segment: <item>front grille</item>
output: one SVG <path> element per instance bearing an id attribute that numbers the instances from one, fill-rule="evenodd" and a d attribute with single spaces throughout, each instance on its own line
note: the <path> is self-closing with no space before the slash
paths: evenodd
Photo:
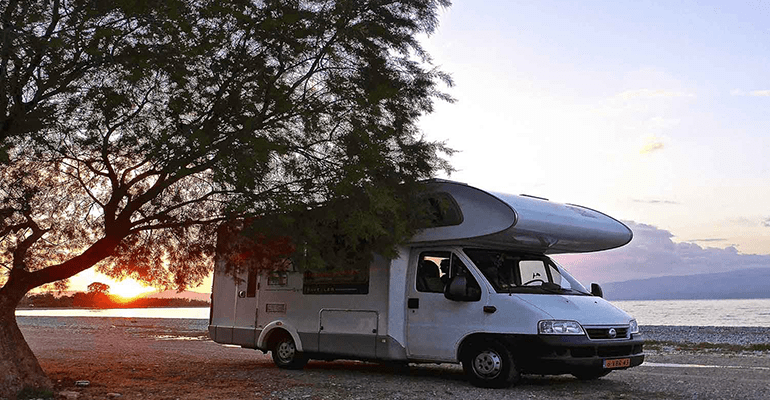
<path id="1" fill-rule="evenodd" d="M 630 356 L 642 353 L 643 349 L 643 345 L 639 344 L 640 345 L 604 346 L 576 347 L 570 347 L 570 356 L 577 358 L 604 357 L 611 357 Z"/>
<path id="2" fill-rule="evenodd" d="M 600 328 L 586 328 L 586 332 L 589 338 L 595 340 L 627 339 L 629 327 L 602 327 Z M 614 330 L 615 335 L 613 336 L 611 330 Z"/>

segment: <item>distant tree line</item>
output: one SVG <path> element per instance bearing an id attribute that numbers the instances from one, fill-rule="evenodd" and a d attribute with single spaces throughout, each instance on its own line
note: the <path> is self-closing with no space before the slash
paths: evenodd
<path id="1" fill-rule="evenodd" d="M 77 292 L 71 295 L 56 296 L 52 293 L 32 294 L 25 296 L 19 304 L 18 308 L 133 308 L 172 307 L 207 307 L 211 304 L 207 301 L 179 298 L 140 298 L 129 300 L 125 300 L 117 296 L 104 293 L 95 293 Z"/>

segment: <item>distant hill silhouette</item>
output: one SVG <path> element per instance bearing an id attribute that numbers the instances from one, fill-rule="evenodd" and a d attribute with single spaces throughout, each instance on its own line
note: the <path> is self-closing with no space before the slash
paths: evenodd
<path id="1" fill-rule="evenodd" d="M 71 295 L 56 295 L 52 293 L 29 294 L 20 301 L 18 308 L 136 308 L 167 307 L 210 307 L 209 294 L 193 292 L 184 292 L 178 293 L 172 290 L 127 300 L 118 296 L 101 293 L 76 292 Z"/>
<path id="2" fill-rule="evenodd" d="M 203 293 L 190 291 L 186 291 L 178 292 L 175 290 L 167 290 L 159 292 L 150 293 L 140 296 L 146 298 L 160 298 L 164 299 L 173 298 L 177 298 L 195 300 L 204 301 L 208 302 L 210 299 L 210 293 Z"/>
<path id="3" fill-rule="evenodd" d="M 758 298 L 770 298 L 770 268 L 757 268 L 721 273 L 660 277 L 602 284 L 605 298 L 609 300 L 639 300 L 688 299 L 735 299 Z"/>

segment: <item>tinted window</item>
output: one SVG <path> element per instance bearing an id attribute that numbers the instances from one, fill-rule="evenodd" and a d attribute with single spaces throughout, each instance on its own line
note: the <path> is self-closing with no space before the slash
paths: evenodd
<path id="1" fill-rule="evenodd" d="M 428 219 L 428 226 L 433 227 L 450 226 L 462 224 L 463 217 L 460 209 L 453 197 L 447 193 L 441 192 L 427 194 L 425 198 L 427 203 Z"/>

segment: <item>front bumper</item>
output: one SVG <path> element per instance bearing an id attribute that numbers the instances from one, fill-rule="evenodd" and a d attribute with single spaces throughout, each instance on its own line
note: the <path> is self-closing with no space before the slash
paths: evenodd
<path id="1" fill-rule="evenodd" d="M 513 338 L 512 348 L 516 355 L 517 362 L 522 372 L 527 373 L 544 375 L 578 373 L 589 371 L 605 370 L 604 365 L 605 360 L 629 359 L 628 366 L 613 369 L 625 369 L 643 364 L 644 358 L 643 347 L 644 341 L 641 334 L 633 334 L 630 338 L 620 339 L 594 340 L 590 339 L 586 336 L 536 335 L 524 335 Z"/>

